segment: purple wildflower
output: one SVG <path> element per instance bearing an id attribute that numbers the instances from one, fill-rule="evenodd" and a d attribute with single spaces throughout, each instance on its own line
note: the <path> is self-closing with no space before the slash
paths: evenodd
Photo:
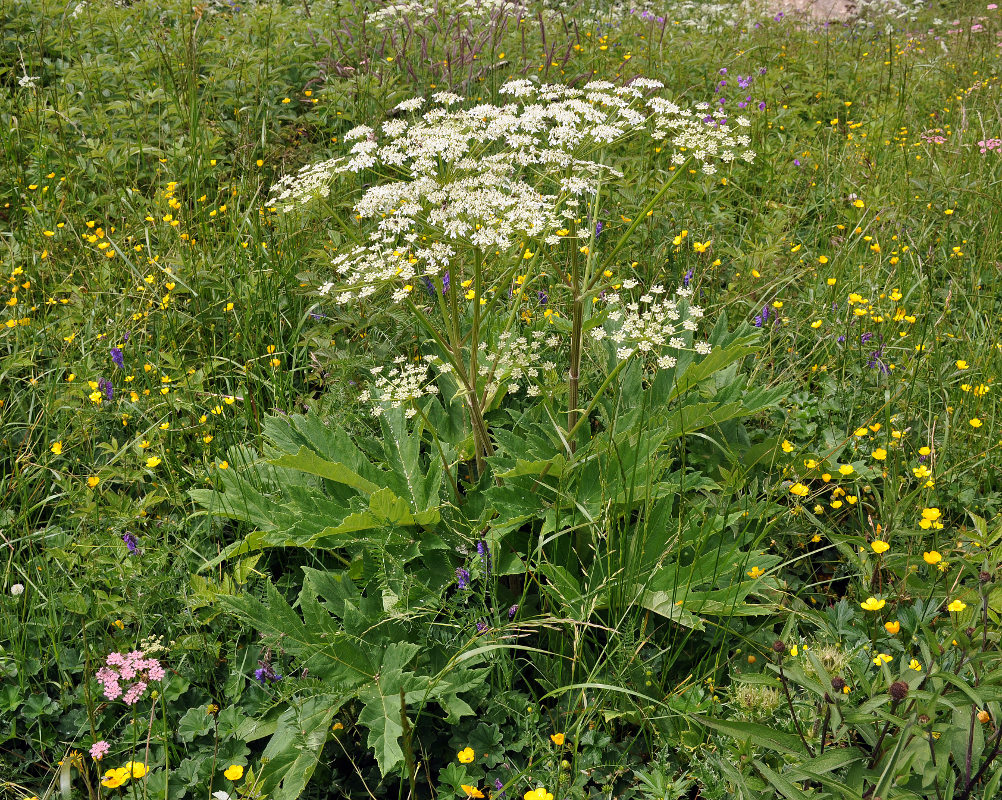
<path id="1" fill-rule="evenodd" d="M 758 109 L 761 111 L 765 111 L 766 105 L 765 101 L 761 101 L 758 105 Z"/>
<path id="2" fill-rule="evenodd" d="M 270 683 L 276 683 L 281 680 L 283 676 L 275 671 L 269 660 L 259 661 L 259 668 L 255 670 L 254 675 L 255 679 L 263 685 Z"/>
<path id="3" fill-rule="evenodd" d="M 139 555 L 138 542 L 135 536 L 130 532 L 125 532 L 122 536 L 122 540 L 126 545 L 131 555 Z"/>
<path id="4" fill-rule="evenodd" d="M 503 790 L 505 784 L 499 779 L 495 779 L 495 787 L 498 793 L 494 796 L 502 800 L 506 799 L 506 794 Z"/>
<path id="5" fill-rule="evenodd" d="M 470 575 L 469 571 L 461 567 L 456 569 L 457 584 L 460 590 L 466 589 L 469 587 L 470 579 Z"/>
<path id="6" fill-rule="evenodd" d="M 488 626 L 486 622 L 482 620 L 478 620 L 476 624 L 476 628 L 478 633 L 484 633 L 487 629 Z"/>
<path id="7" fill-rule="evenodd" d="M 513 604 L 508 611 L 508 616 L 510 622 L 513 619 L 519 608 L 519 604 Z"/>
<path id="8" fill-rule="evenodd" d="M 99 381 L 98 386 L 99 390 L 104 394 L 106 400 L 111 401 L 114 395 L 114 391 L 112 382 L 102 377 Z"/>
<path id="9" fill-rule="evenodd" d="M 597 221 L 595 235 L 597 239 L 601 233 L 603 228 L 603 224 L 602 221 Z"/>
<path id="10" fill-rule="evenodd" d="M 688 288 L 690 282 L 693 276 L 694 272 L 694 268 L 690 268 L 687 272 L 683 277 L 682 281 L 685 288 Z"/>
<path id="11" fill-rule="evenodd" d="M 125 368 L 124 355 L 120 347 L 111 347 L 110 352 L 111 358 L 116 367 L 123 369 Z"/>

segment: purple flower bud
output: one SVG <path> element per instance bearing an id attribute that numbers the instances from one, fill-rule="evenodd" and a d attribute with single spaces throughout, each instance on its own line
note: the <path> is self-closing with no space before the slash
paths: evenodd
<path id="1" fill-rule="evenodd" d="M 111 358 L 113 362 L 118 368 L 123 369 L 125 368 L 124 355 L 120 347 L 112 347 L 110 351 Z"/>
<path id="2" fill-rule="evenodd" d="M 466 589 L 469 587 L 470 577 L 469 571 L 461 567 L 456 569 L 457 584 L 460 590 Z"/>
<path id="3" fill-rule="evenodd" d="M 513 604 L 508 610 L 508 616 L 510 622 L 513 619 L 519 608 L 519 604 Z"/>
<path id="4" fill-rule="evenodd" d="M 99 390 L 103 393 L 106 400 L 111 401 L 114 395 L 113 385 L 110 381 L 102 377 L 99 381 L 98 386 Z"/>

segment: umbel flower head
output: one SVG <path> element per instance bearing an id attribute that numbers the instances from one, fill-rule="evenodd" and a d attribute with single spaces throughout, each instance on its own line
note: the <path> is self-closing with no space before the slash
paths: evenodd
<path id="1" fill-rule="evenodd" d="M 462 98 L 443 92 L 402 102 L 396 109 L 403 114 L 429 108 L 413 121 L 397 118 L 384 121 L 380 130 L 361 125 L 344 134 L 348 154 L 305 167 L 273 186 L 270 204 L 288 212 L 329 195 L 337 177 L 374 169 L 393 177 L 368 187 L 354 206 L 358 219 L 373 221 L 369 242 L 338 254 L 331 263 L 338 277 L 322 286 L 320 291 L 347 305 L 385 290 L 398 304 L 412 297 L 416 279 L 426 279 L 439 289 L 460 247 L 504 256 L 530 238 L 557 245 L 568 219 L 581 218 L 584 198 L 594 193 L 603 179 L 623 177 L 612 167 L 592 159 L 596 151 L 612 152 L 623 137 L 645 134 L 664 144 L 665 157 L 677 165 L 693 158 L 708 175 L 716 170 L 716 164 L 754 158 L 747 135 L 735 132 L 723 119 L 686 109 L 652 93 L 662 89 L 661 82 L 639 78 L 626 87 L 596 80 L 579 89 L 515 79 L 500 88 L 512 101 L 503 105 L 482 104 L 456 109 Z M 746 118 L 737 118 L 739 128 L 750 124 Z"/>

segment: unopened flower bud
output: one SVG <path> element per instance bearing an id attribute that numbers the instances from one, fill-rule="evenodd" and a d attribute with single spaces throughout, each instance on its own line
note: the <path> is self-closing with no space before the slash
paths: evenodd
<path id="1" fill-rule="evenodd" d="M 838 692 L 842 692 L 846 686 L 846 682 L 841 676 L 836 676 L 832 679 L 831 684 L 833 689 Z"/>
<path id="2" fill-rule="evenodd" d="M 782 640 L 776 640 L 772 646 L 773 651 L 779 654 L 783 654 L 786 650 L 786 646 Z"/>
<path id="3" fill-rule="evenodd" d="M 991 718 L 989 712 L 983 709 L 977 713 L 977 718 L 980 723 L 985 724 L 989 722 Z"/>

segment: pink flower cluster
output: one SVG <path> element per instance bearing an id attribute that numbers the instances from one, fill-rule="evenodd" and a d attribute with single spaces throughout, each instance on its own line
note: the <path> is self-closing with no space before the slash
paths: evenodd
<path id="1" fill-rule="evenodd" d="M 996 138 L 992 139 L 981 140 L 977 143 L 980 148 L 980 153 L 984 154 L 991 150 L 1002 149 L 1002 139 Z"/>
<path id="2" fill-rule="evenodd" d="M 110 746 L 108 742 L 104 740 L 100 740 L 93 744 L 90 749 L 90 756 L 96 761 L 100 761 L 110 750 Z"/>
<path id="3" fill-rule="evenodd" d="M 97 672 L 96 679 L 102 684 L 105 696 L 111 701 L 121 697 L 127 705 L 133 705 L 141 698 L 151 680 L 161 681 L 165 676 L 165 671 L 157 659 L 144 657 L 144 653 L 138 649 L 126 654 L 112 653 L 107 656 L 106 665 Z"/>

